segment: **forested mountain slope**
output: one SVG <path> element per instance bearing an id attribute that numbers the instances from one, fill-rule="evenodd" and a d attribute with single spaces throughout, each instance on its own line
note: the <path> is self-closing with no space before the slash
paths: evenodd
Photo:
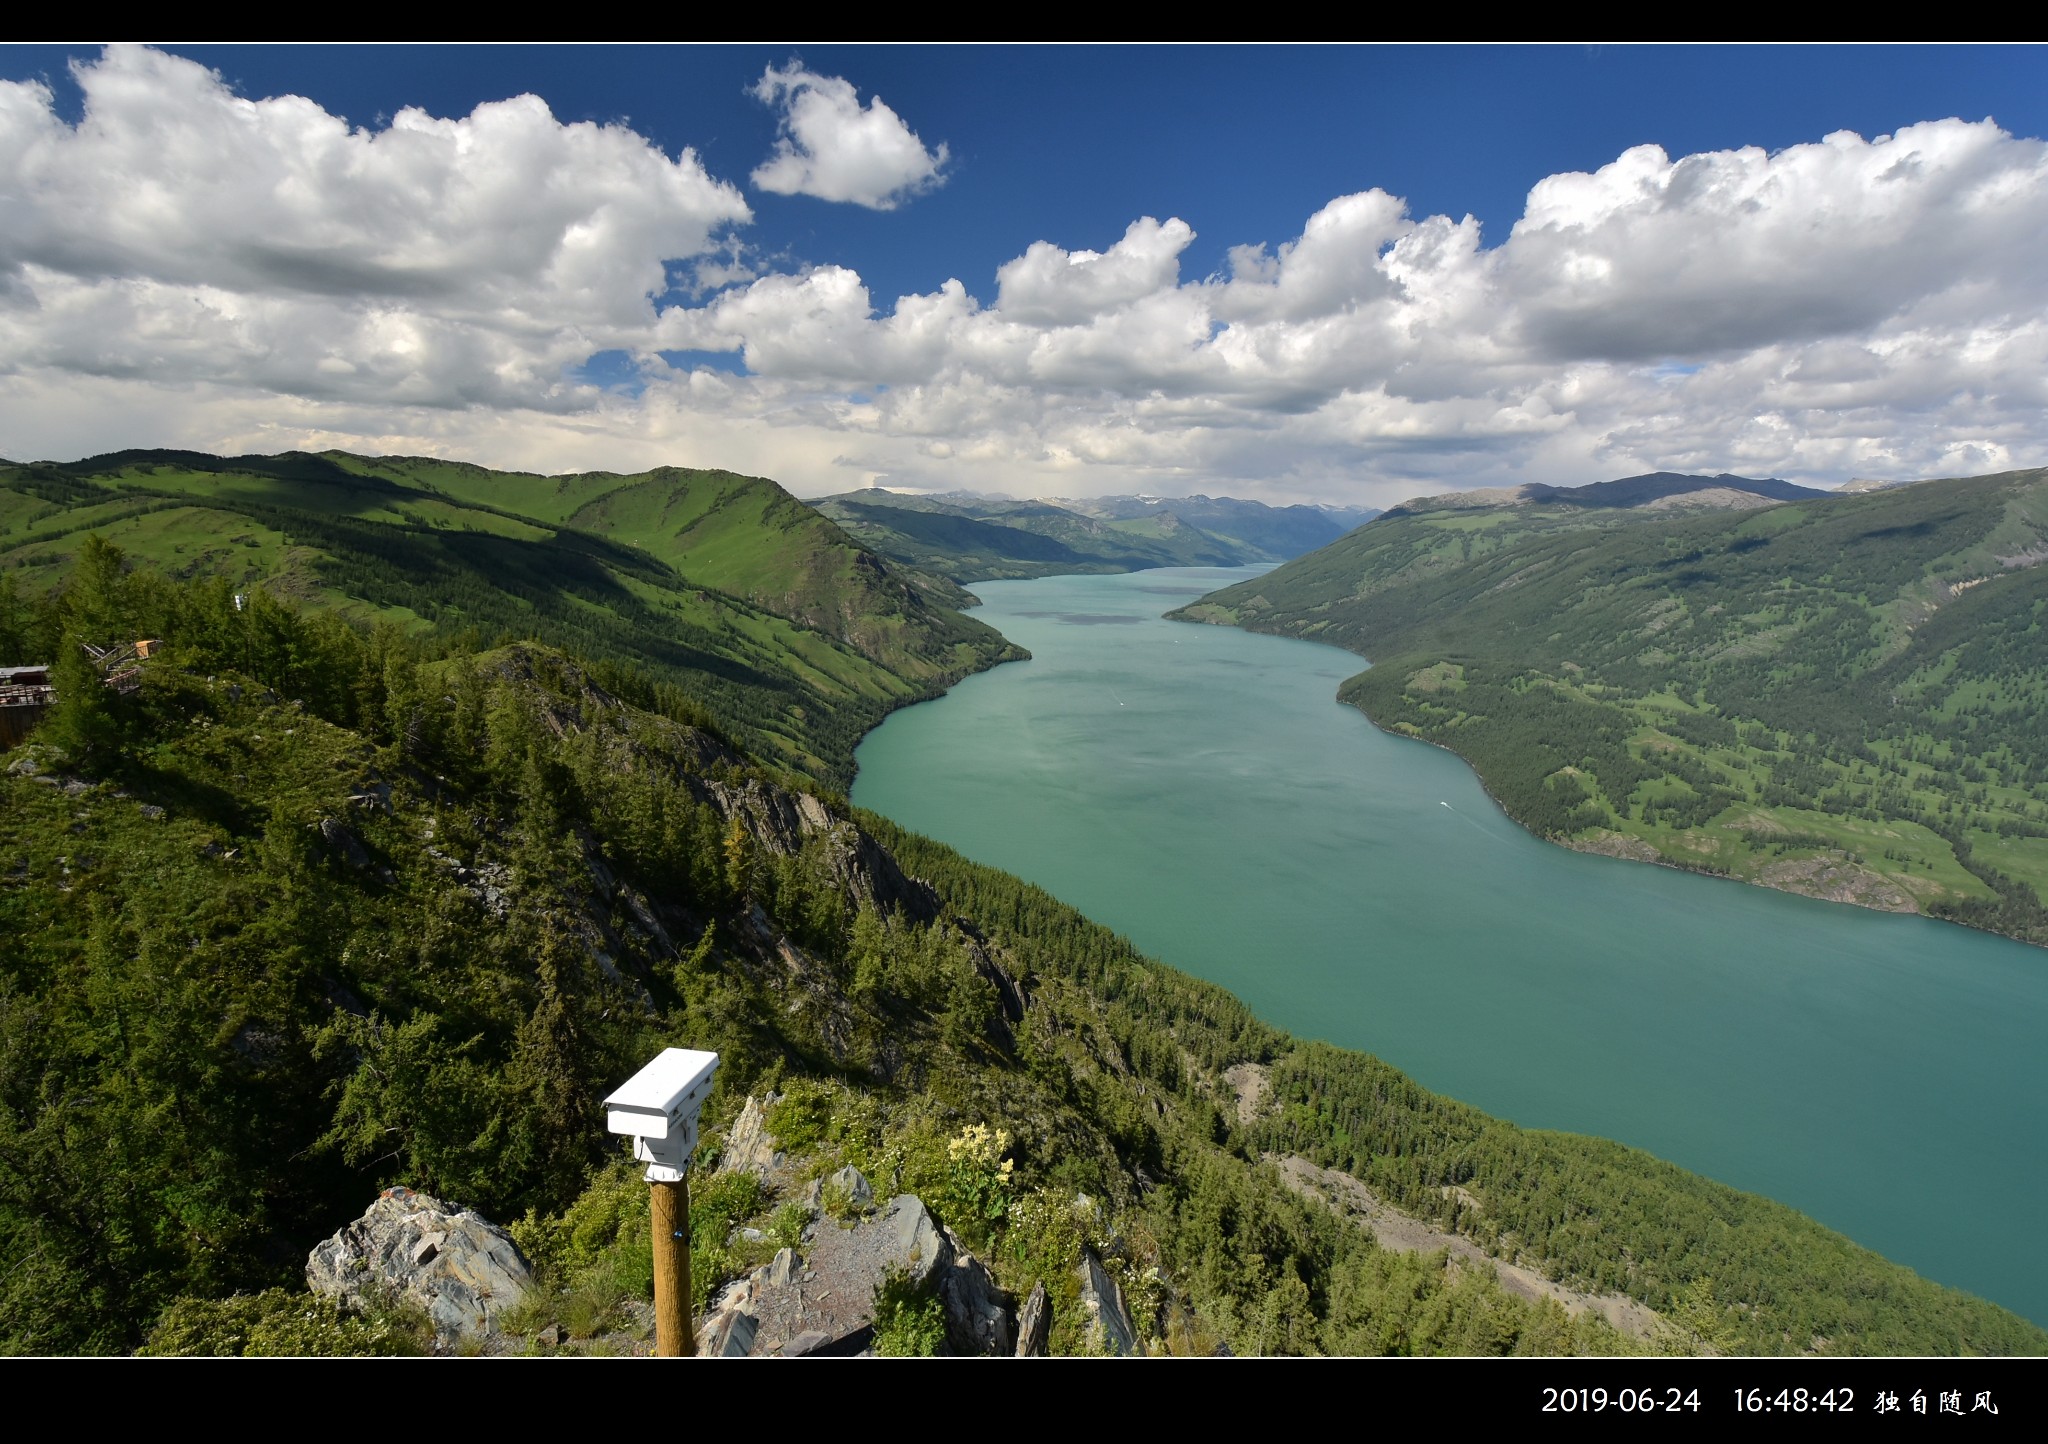
<path id="1" fill-rule="evenodd" d="M 1555 1278 L 1620 1291 L 1666 1313 L 1655 1347 L 1762 1352 L 2044 1352 L 2048 1335 L 1987 1303 L 1932 1285 L 1786 1210 L 1609 1143 L 1518 1129 L 1431 1094 L 1373 1059 L 1294 1041 L 1030 887 L 765 772 L 644 673 L 529 643 L 473 651 L 458 637 L 364 628 L 255 595 L 239 609 L 228 578 L 170 581 L 90 537 L 25 639 L 66 659 L 84 635 L 162 637 L 133 696 L 68 681 L 58 709 L 0 776 L 0 1197 L 0 1350 L 60 1351 L 132 1348 L 172 1303 L 294 1282 L 310 1244 L 356 1214 L 377 1187 L 404 1182 L 508 1220 L 535 1255 L 599 1301 L 647 1285 L 646 1221 L 596 1101 L 664 1044 L 716 1048 L 724 1060 L 709 1116 L 713 1137 L 748 1091 L 780 1086 L 776 1126 L 825 1168 L 853 1160 L 883 1189 L 917 1190 L 1021 1292 L 1046 1280 L 1075 1340 L 1068 1280 L 1084 1242 L 1111 1260 L 1156 1345 L 1179 1350 L 1522 1353 L 1639 1348 L 1597 1320 L 1510 1295 L 1486 1270 L 1376 1247 L 1370 1234 L 1287 1188 L 1265 1156 L 1290 1153 L 1353 1172 L 1390 1200 Z M 748 1179 L 705 1181 L 692 1211 L 698 1298 L 759 1258 L 777 1215 Z M 955 1143 L 971 1124 L 1003 1129 L 1010 1169 L 964 1174 Z M 1265 1102 L 1232 1086 L 1248 1067 L 1265 1072 Z M 363 1337 L 304 1325 L 301 1347 Z"/>
<path id="2" fill-rule="evenodd" d="M 1182 498 L 1109 497 L 1090 500 L 1024 501 L 957 494 L 925 497 L 870 489 L 815 500 L 809 503 L 867 545 L 899 562 L 965 582 L 1182 566 L 1231 566 L 1296 557 L 1333 539 L 1374 513 L 1306 506 L 1271 507 L 1259 502 L 1201 496 Z"/>
<path id="3" fill-rule="evenodd" d="M 1198 495 L 1174 497 L 1120 495 L 1090 498 L 1047 498 L 1049 502 L 1085 516 L 1135 528 L 1168 516 L 1243 549 L 1245 561 L 1288 559 L 1316 549 L 1378 514 L 1377 509 L 1330 505 L 1297 504 L 1276 506 L 1252 500 Z"/>
<path id="4" fill-rule="evenodd" d="M 1373 667 L 1340 689 L 1381 726 L 1445 745 L 1467 757 L 1509 814 L 1537 832 L 1577 847 L 1719 873 L 1822 897 L 1938 916 L 2048 944 L 2048 628 L 2048 473 L 2037 469 L 1683 516 L 1572 504 L 1405 505 L 1318 552 L 1207 598 L 1175 615 L 1330 641 L 1372 658 Z"/>
<path id="5" fill-rule="evenodd" d="M 722 723 L 772 760 L 837 787 L 848 784 L 857 739 L 894 706 L 931 695 L 961 676 L 1019 653 L 990 629 L 955 610 L 972 600 L 948 581 L 907 572 L 865 548 L 766 479 L 672 468 L 627 477 L 607 473 L 546 477 L 423 459 L 356 457 L 341 453 L 225 458 L 178 452 L 126 452 L 67 464 L 0 465 L 0 563 L 25 597 L 47 589 L 87 532 L 98 532 L 178 576 L 218 575 L 359 617 L 449 634 L 530 637 L 574 648 L 595 661 L 631 661 L 715 711 Z"/>

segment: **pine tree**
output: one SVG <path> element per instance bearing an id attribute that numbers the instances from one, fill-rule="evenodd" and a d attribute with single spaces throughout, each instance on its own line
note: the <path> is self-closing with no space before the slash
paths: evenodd
<path id="1" fill-rule="evenodd" d="M 105 688 L 103 675 L 85 651 L 81 637 L 74 631 L 65 631 L 50 676 L 56 692 L 55 704 L 42 730 L 43 739 L 61 750 L 78 766 L 104 764 L 118 748 L 121 737 L 120 721 L 116 713 L 116 698 Z"/>
<path id="2" fill-rule="evenodd" d="M 576 1196 L 591 1158 L 593 1080 L 589 1075 L 586 1040 L 564 977 L 574 971 L 573 943 L 550 926 L 543 935 L 535 962 L 539 992 L 537 1005 L 519 1030 L 510 1069 L 514 1085 L 524 1102 L 528 1145 L 542 1196 L 557 1205 Z"/>
<path id="3" fill-rule="evenodd" d="M 71 628 L 84 640 L 104 648 L 134 639 L 124 634 L 129 627 L 124 551 L 96 533 L 89 533 L 81 544 L 70 575 L 66 594 Z"/>
<path id="4" fill-rule="evenodd" d="M 735 811 L 729 822 L 723 842 L 726 884 L 733 897 L 743 902 L 752 900 L 756 889 L 758 862 L 755 842 L 740 813 Z"/>
<path id="5" fill-rule="evenodd" d="M 31 620 L 30 611 L 21 598 L 14 577 L 10 574 L 0 574 L 0 666 L 29 664 L 28 648 Z"/>

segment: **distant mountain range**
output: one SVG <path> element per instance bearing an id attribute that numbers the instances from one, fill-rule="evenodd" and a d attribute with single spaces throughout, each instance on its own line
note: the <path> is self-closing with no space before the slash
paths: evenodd
<path id="1" fill-rule="evenodd" d="M 1728 474 L 1705 476 L 1660 472 L 1566 488 L 1542 484 L 1468 490 L 1412 499 L 1388 510 L 1388 515 L 1408 515 L 1431 511 L 1483 509 L 1510 506 L 1688 511 L 1737 509 L 1834 494 L 1776 479 L 1751 479 Z M 1863 483 L 1864 488 L 1885 484 Z"/>
<path id="2" fill-rule="evenodd" d="M 1279 507 L 1234 498 L 1117 496 L 1088 499 L 1017 500 L 964 493 L 917 495 L 868 489 L 813 500 L 810 504 L 864 544 L 898 562 L 963 583 L 1077 573 L 1108 573 L 1174 566 L 1232 566 L 1291 559 L 1325 545 L 1378 514 L 1374 509 L 1302 505 Z"/>

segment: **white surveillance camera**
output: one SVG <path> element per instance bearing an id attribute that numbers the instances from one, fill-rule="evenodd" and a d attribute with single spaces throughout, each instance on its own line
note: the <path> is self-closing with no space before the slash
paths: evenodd
<path id="1" fill-rule="evenodd" d="M 634 1158 L 649 1164 L 646 1176 L 649 1182 L 680 1182 L 684 1176 L 698 1140 L 698 1115 L 709 1092 L 718 1063 L 717 1053 L 668 1047 L 604 1100 L 609 1131 L 634 1137 Z"/>

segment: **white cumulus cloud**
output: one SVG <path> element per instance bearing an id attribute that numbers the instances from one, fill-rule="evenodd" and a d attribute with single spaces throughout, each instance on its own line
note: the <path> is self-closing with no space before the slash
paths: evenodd
<path id="1" fill-rule="evenodd" d="M 1044 241 L 1035 243 L 1024 253 L 998 270 L 998 307 L 1006 317 L 1043 325 L 1072 324 L 1172 287 L 1178 280 L 1180 254 L 1196 238 L 1193 229 L 1177 218 L 1163 224 L 1150 216 L 1130 224 L 1124 237 L 1106 253 L 1083 250 L 1070 252 Z"/>
<path id="2" fill-rule="evenodd" d="M 779 134 L 774 153 L 750 174 L 754 186 L 778 195 L 801 195 L 886 211 L 943 183 L 942 171 L 950 155 L 944 143 L 929 151 L 914 131 L 878 95 L 863 108 L 854 86 L 843 78 L 820 76 L 794 63 L 782 69 L 769 68 L 749 92 L 756 98 L 780 109 Z"/>
<path id="3" fill-rule="evenodd" d="M 1536 185 L 1503 253 L 1502 300 L 1516 308 L 1530 344 L 1545 355 L 1619 360 L 1728 353 L 1779 342 L 1811 340 L 1869 331 L 1920 307 L 1961 320 L 1994 310 L 2035 309 L 2048 299 L 2048 268 L 2040 264 L 2040 238 L 2048 221 L 2048 147 L 2008 136 L 1991 123 L 1922 123 L 1871 141 L 1845 131 L 1773 154 L 1754 148 L 1669 159 L 1658 146 L 1637 147 L 1596 173 L 1556 175 Z"/>
<path id="4" fill-rule="evenodd" d="M 2048 232 L 2048 147 L 1984 123 L 1945 119 L 1868 140 L 1844 132 L 1775 153 L 1746 149 L 1677 158 L 1642 146 L 1596 172 L 1544 179 L 1502 244 L 1487 250 L 1475 218 L 1409 217 L 1401 200 L 1376 190 L 1333 199 L 1279 245 L 1237 245 L 1225 276 L 1182 278 L 1179 260 L 1195 233 L 1183 220 L 1140 218 L 1105 252 L 1038 242 L 998 270 L 995 302 L 976 303 L 959 284 L 879 310 L 854 273 L 765 279 L 689 317 L 705 345 L 743 350 L 757 381 L 800 408 L 806 389 L 872 380 L 890 388 L 858 411 L 858 427 L 876 436 L 928 437 L 945 425 L 958 458 L 1001 440 L 1019 467 L 1099 465 L 1112 486 L 1179 476 L 1326 491 L 1378 477 L 1383 501 L 1418 483 L 1577 480 L 1658 466 L 1773 471 L 1826 480 L 1861 473 L 1930 474 L 1966 457 L 2048 460 L 2041 357 L 2048 282 L 2037 239 Z M 820 400 L 819 425 L 852 427 L 854 414 Z"/>
<path id="5" fill-rule="evenodd" d="M 2048 147 L 1984 121 L 1934 120 L 1870 139 L 1842 132 L 1776 152 L 1739 149 L 1676 157 L 1642 146 L 1593 171 L 1543 179 L 1511 226 L 1484 232 L 1476 217 L 1412 216 L 1402 199 L 1374 189 L 1330 199 L 1288 236 L 1233 238 L 1220 274 L 1182 274 L 1195 229 L 1184 218 L 1139 216 L 1120 235 L 1037 239 L 995 272 L 890 300 L 845 264 L 793 268 L 735 235 L 750 213 L 738 190 L 624 127 L 561 123 L 530 95 L 448 119 L 408 109 L 381 128 L 356 127 L 303 98 L 245 99 L 203 67 L 142 48 L 116 48 L 75 71 L 86 105 L 72 125 L 40 84 L 0 84 L 0 451 L 19 458 L 168 444 L 234 450 L 320 444 L 431 450 L 516 465 L 636 466 L 664 460 L 742 466 L 817 492 L 885 476 L 897 484 L 1059 494 L 1172 489 L 1387 502 L 1418 492 L 1531 480 L 1574 482 L 1661 468 L 1835 479 L 1942 474 L 2048 462 Z M 944 162 L 878 100 L 863 107 L 850 85 L 794 67 L 769 71 L 754 92 L 783 110 L 784 141 L 755 183 L 878 207 L 937 182 Z M 635 385 L 611 392 L 565 378 L 603 349 L 633 357 Z M 672 369 L 659 352 L 731 353 L 744 370 Z"/>
<path id="6" fill-rule="evenodd" d="M 359 129 L 300 96 L 245 100 L 201 65 L 140 47 L 115 47 L 73 71 L 85 97 L 80 123 L 66 124 L 42 84 L 0 83 L 0 365 L 49 365 L 90 373 L 238 382 L 262 389 L 443 404 L 550 404 L 563 367 L 654 322 L 654 297 L 669 289 L 665 263 L 711 252 L 718 232 L 751 216 L 737 188 L 712 178 L 689 150 L 673 158 L 625 127 L 561 123 L 531 94 L 487 105 L 457 120 L 404 109 L 382 130 Z"/>

